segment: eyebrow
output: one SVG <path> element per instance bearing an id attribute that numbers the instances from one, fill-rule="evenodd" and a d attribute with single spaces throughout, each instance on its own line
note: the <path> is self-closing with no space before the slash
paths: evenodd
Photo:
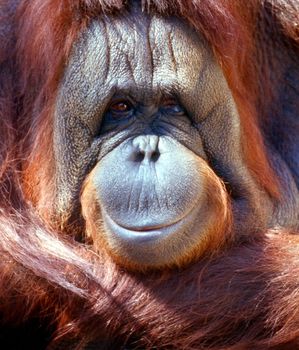
<path id="1" fill-rule="evenodd" d="M 159 84 L 155 86 L 146 86 L 138 85 L 132 82 L 124 81 L 126 82 L 118 84 L 116 83 L 112 85 L 109 89 L 110 93 L 108 95 L 115 97 L 120 97 L 125 96 L 133 100 L 133 101 L 147 99 L 164 99 L 173 98 L 179 100 L 180 93 L 179 84 L 175 81 L 165 84 Z"/>

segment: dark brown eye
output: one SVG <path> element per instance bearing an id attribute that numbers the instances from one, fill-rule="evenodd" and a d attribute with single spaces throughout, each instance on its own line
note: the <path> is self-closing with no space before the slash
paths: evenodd
<path id="1" fill-rule="evenodd" d="M 109 108 L 110 110 L 111 111 L 115 113 L 124 113 L 129 112 L 132 108 L 131 104 L 129 102 L 125 101 L 117 101 L 119 102 L 112 103 Z"/>

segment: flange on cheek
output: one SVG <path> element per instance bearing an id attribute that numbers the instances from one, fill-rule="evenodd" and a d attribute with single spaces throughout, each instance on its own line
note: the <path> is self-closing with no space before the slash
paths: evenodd
<path id="1" fill-rule="evenodd" d="M 99 163 L 91 173 L 85 183 L 82 193 L 81 202 L 83 215 L 86 221 L 86 233 L 92 240 L 96 250 L 101 251 L 104 246 L 118 263 L 134 270 L 144 270 L 150 268 L 157 268 L 179 266 L 183 266 L 197 259 L 199 255 L 213 253 L 223 246 L 228 234 L 231 214 L 227 194 L 221 181 L 202 158 L 196 158 L 197 168 L 196 175 L 200 179 L 197 183 L 199 187 L 196 193 L 194 187 L 192 191 L 195 196 L 198 191 L 200 194 L 195 201 L 196 205 L 182 218 L 173 218 L 173 223 L 141 228 L 121 227 L 108 216 L 103 207 L 99 195 L 100 189 L 97 181 L 102 168 Z M 119 192 L 119 198 L 125 198 L 124 193 Z M 128 204 L 127 216 L 131 215 Z M 123 208 L 119 208 L 121 214 Z"/>
<path id="2" fill-rule="evenodd" d="M 102 240 L 103 234 L 103 226 L 100 209 L 100 206 L 96 196 L 96 190 L 93 184 L 92 179 L 92 172 L 85 181 L 82 192 L 81 198 L 81 202 L 82 214 L 85 220 L 86 227 L 85 231 L 87 238 L 92 240 L 94 245 L 97 247 Z"/>

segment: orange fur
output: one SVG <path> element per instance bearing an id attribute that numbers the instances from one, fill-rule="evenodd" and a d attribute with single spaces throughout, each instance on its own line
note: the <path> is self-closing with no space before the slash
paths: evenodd
<path id="1" fill-rule="evenodd" d="M 53 163 L 51 143 L 55 94 L 72 46 L 79 33 L 93 17 L 124 11 L 126 2 L 119 0 L 2 0 L 0 4 L 0 156 L 0 294 L 1 332 L 4 326 L 12 327 L 14 339 L 19 337 L 16 328 L 35 318 L 49 331 L 53 347 L 62 340 L 65 349 L 74 347 L 72 341 L 81 348 L 90 342 L 111 349 L 127 348 L 208 350 L 295 349 L 299 346 L 299 306 L 298 290 L 299 268 L 298 262 L 299 246 L 298 236 L 280 229 L 260 232 L 256 235 L 238 240 L 239 231 L 232 237 L 230 227 L 230 205 L 221 183 L 207 168 L 206 178 L 212 189 L 208 199 L 219 214 L 219 227 L 209 234 L 209 249 L 216 249 L 217 254 L 208 254 L 181 270 L 148 271 L 146 275 L 128 272 L 117 266 L 104 250 L 94 254 L 89 245 L 76 242 L 74 238 L 52 228 L 65 223 L 55 223 L 45 210 L 46 204 L 54 206 L 55 172 L 50 169 Z M 262 119 L 260 111 L 268 107 L 275 89 L 257 69 L 260 65 L 256 52 L 255 28 L 259 20 L 268 25 L 263 17 L 264 7 L 272 3 L 276 21 L 288 44 L 298 41 L 298 5 L 295 0 L 262 1 L 210 0 L 150 0 L 143 0 L 144 9 L 167 15 L 175 14 L 187 20 L 205 35 L 223 69 L 239 110 L 243 132 L 243 146 L 248 165 L 256 180 L 275 199 L 279 191 L 276 179 L 266 157 L 266 151 L 260 126 Z M 92 202 L 93 194 L 87 183 L 81 201 Z M 89 217 L 95 209 L 92 205 L 85 209 L 84 216 Z M 267 96 L 263 100 L 259 95 L 265 92 Z M 41 332 L 38 328 L 33 339 Z M 41 221 L 38 214 L 46 219 Z"/>

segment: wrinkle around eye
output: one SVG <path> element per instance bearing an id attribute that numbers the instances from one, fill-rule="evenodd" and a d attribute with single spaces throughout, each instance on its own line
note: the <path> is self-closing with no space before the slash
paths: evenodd
<path id="1" fill-rule="evenodd" d="M 107 113 L 106 113 L 103 119 L 101 127 L 99 131 L 99 134 L 103 134 L 114 131 L 119 131 L 125 129 L 129 127 L 133 124 L 135 120 L 133 112 L 121 118 L 116 118 L 109 112 Z"/>

